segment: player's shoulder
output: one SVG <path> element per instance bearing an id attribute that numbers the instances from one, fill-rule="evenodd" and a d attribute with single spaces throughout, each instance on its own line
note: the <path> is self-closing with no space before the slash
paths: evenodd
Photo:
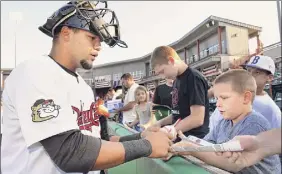
<path id="1" fill-rule="evenodd" d="M 56 66 L 51 58 L 47 56 L 40 56 L 42 57 L 32 58 L 21 63 L 15 68 L 7 78 L 8 82 L 11 81 L 21 81 L 19 80 L 28 81 L 32 81 L 36 80 L 45 79 L 52 76 L 52 74 L 56 74 Z"/>

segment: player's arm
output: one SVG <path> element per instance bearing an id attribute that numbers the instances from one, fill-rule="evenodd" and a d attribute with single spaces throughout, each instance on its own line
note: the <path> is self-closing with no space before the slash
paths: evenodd
<path id="1" fill-rule="evenodd" d="M 177 124 L 175 128 L 176 128 L 177 131 L 182 130 L 180 131 L 185 132 L 203 125 L 205 116 L 205 109 L 206 98 L 207 94 L 204 82 L 200 79 L 196 77 L 195 77 L 193 82 L 190 84 L 193 85 L 193 90 L 187 89 L 188 95 L 190 95 L 190 102 L 189 100 L 190 106 L 190 115 L 185 118 Z"/>
<path id="2" fill-rule="evenodd" d="M 62 170 L 66 172 L 84 172 L 86 173 L 91 170 L 98 170 L 110 168 L 123 163 L 129 161 L 142 157 L 148 157 L 152 152 L 152 147 L 149 141 L 145 139 L 141 139 L 132 141 L 121 142 L 110 142 L 104 141 L 100 139 L 82 134 L 79 130 L 72 130 L 65 132 L 40 141 L 46 151 L 57 166 Z"/>

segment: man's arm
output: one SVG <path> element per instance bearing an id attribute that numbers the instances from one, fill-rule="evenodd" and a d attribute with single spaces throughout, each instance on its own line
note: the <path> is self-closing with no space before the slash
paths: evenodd
<path id="1" fill-rule="evenodd" d="M 175 127 L 176 131 L 182 130 L 180 131 L 185 132 L 190 130 L 194 128 L 196 128 L 202 125 L 203 125 L 204 121 L 205 111 L 205 107 L 203 106 L 198 105 L 194 105 L 190 107 L 191 113 L 190 115 L 178 123 Z"/>
<path id="2" fill-rule="evenodd" d="M 124 106 L 122 108 L 118 109 L 118 113 L 119 112 L 127 111 L 133 108 L 136 104 L 136 102 L 134 101 L 132 101 L 130 102 Z"/>
<path id="3" fill-rule="evenodd" d="M 259 148 L 262 150 L 258 150 L 262 152 L 262 156 L 265 157 L 270 156 L 276 154 L 281 154 L 281 128 L 276 128 L 278 129 L 274 129 L 267 131 L 261 133 L 256 136 L 257 142 L 258 140 Z"/>

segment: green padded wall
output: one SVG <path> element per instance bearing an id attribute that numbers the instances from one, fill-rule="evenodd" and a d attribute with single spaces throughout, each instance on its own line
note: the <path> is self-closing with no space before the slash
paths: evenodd
<path id="1" fill-rule="evenodd" d="M 159 159 L 141 158 L 121 165 L 110 169 L 108 170 L 109 174 L 208 174 L 209 172 L 202 168 L 193 164 L 185 159 L 181 157 L 173 157 L 173 158 L 166 162 L 163 161 Z M 109 130 L 111 134 L 113 134 L 121 136 L 128 135 L 133 133 L 124 127 L 120 124 L 113 122 L 109 122 Z"/>

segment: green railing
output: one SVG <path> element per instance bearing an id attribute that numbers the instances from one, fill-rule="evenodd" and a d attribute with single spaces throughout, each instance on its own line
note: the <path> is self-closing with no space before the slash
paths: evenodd
<path id="1" fill-rule="evenodd" d="M 211 173 L 206 170 L 205 169 L 194 164 L 184 158 L 180 157 L 173 157 L 173 158 L 166 162 L 162 161 L 161 159 L 157 159 L 143 158 L 132 161 L 116 167 L 109 169 L 109 174 L 206 174 Z M 113 134 L 121 136 L 132 134 L 133 132 L 127 129 L 120 124 L 113 122 L 109 122 L 109 131 Z"/>

